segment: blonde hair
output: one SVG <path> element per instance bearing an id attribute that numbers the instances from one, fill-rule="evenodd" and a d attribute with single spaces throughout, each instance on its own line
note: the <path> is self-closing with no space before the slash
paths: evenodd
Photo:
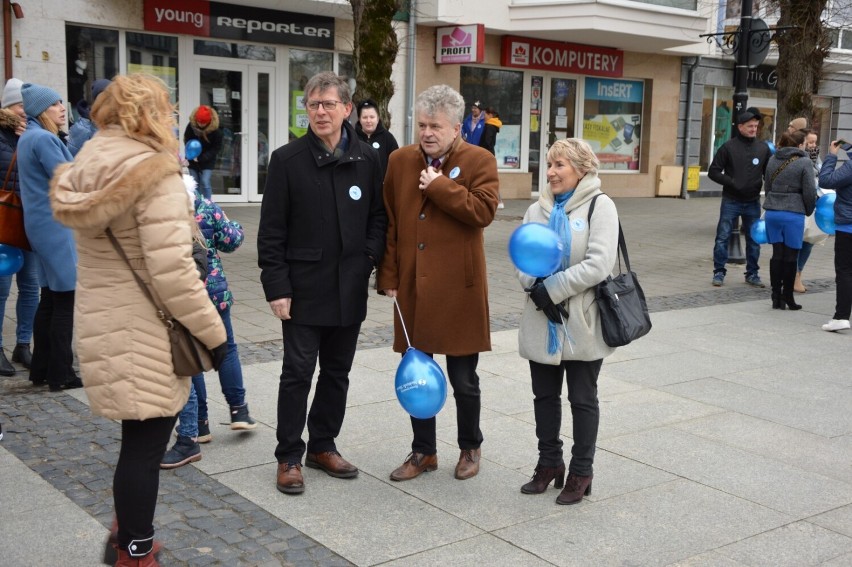
<path id="1" fill-rule="evenodd" d="M 51 118 L 46 115 L 47 110 L 37 117 L 37 119 L 43 128 L 48 131 L 57 136 L 59 135 L 60 129 L 58 125 Z"/>
<path id="2" fill-rule="evenodd" d="M 597 173 L 599 165 L 599 161 L 591 147 L 588 143 L 581 139 L 577 138 L 567 138 L 555 141 L 548 150 L 546 159 L 548 163 L 552 163 L 555 159 L 560 158 L 566 159 L 581 177 L 588 173 Z"/>
<path id="3" fill-rule="evenodd" d="M 163 151 L 174 153 L 178 151 L 178 142 L 174 134 L 174 108 L 170 101 L 168 88 L 164 82 L 156 77 L 139 72 L 124 76 L 116 76 L 109 85 L 96 99 L 91 112 L 91 119 L 99 129 L 114 125 L 118 126 L 130 137 Z"/>

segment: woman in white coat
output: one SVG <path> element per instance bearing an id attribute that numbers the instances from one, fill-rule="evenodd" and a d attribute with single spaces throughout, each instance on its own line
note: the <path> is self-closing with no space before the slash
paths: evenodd
<path id="1" fill-rule="evenodd" d="M 522 316 L 519 333 L 519 354 L 530 362 L 539 457 L 533 478 L 520 489 L 525 494 L 542 494 L 552 480 L 558 489 L 565 485 L 555 502 L 559 504 L 574 504 L 590 493 L 593 474 L 592 467 L 599 421 L 597 381 L 603 359 L 614 351 L 602 339 L 600 317 L 595 300 L 595 286 L 609 276 L 616 261 L 619 226 L 616 208 L 612 200 L 601 192 L 597 170 L 599 162 L 590 146 L 581 139 L 556 140 L 547 153 L 547 184 L 537 202 L 529 207 L 523 221 L 546 224 L 560 236 L 563 246 L 561 266 L 549 277 L 537 279 L 518 271 L 520 282 L 529 295 Z M 560 435 L 562 382 L 566 378 L 573 421 L 573 444 L 566 483 Z M 592 219 L 588 217 L 591 200 L 597 196 Z"/>

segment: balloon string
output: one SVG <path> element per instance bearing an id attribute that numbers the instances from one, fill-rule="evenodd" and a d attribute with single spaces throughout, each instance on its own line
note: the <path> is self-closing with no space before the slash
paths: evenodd
<path id="1" fill-rule="evenodd" d="M 394 304 L 398 313 L 400 320 L 405 336 L 405 338 L 409 348 L 411 348 L 411 344 L 408 335 L 407 331 L 402 315 L 398 302 L 396 297 L 394 297 Z"/>

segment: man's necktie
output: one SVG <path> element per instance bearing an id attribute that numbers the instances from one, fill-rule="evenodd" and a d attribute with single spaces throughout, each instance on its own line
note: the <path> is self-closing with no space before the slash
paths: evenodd
<path id="1" fill-rule="evenodd" d="M 437 159 L 437 158 L 432 160 L 430 164 L 433 168 L 437 170 L 441 168 L 441 163 L 440 159 Z"/>

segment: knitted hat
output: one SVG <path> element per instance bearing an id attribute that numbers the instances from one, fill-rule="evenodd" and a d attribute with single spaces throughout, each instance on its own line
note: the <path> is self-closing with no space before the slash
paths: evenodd
<path id="1" fill-rule="evenodd" d="M 803 117 L 799 117 L 790 121 L 789 126 L 793 131 L 804 129 L 808 128 L 807 119 Z"/>
<path id="2" fill-rule="evenodd" d="M 22 93 L 25 113 L 31 117 L 36 118 L 51 106 L 57 102 L 62 101 L 62 96 L 54 90 L 44 86 L 30 83 L 26 83 L 22 85 Z"/>
<path id="3" fill-rule="evenodd" d="M 198 125 L 202 127 L 206 126 L 211 123 L 212 118 L 212 114 L 211 109 L 207 106 L 203 105 L 199 106 L 195 113 L 195 120 Z"/>
<path id="4" fill-rule="evenodd" d="M 111 81 L 107 79 L 97 79 L 92 85 L 92 102 L 97 99 L 98 95 L 110 85 Z"/>
<path id="5" fill-rule="evenodd" d="M 3 90 L 2 97 L 2 101 L 0 101 L 0 107 L 7 108 L 15 104 L 22 103 L 23 101 L 21 91 L 22 81 L 16 78 L 10 78 L 7 82 Z"/>

